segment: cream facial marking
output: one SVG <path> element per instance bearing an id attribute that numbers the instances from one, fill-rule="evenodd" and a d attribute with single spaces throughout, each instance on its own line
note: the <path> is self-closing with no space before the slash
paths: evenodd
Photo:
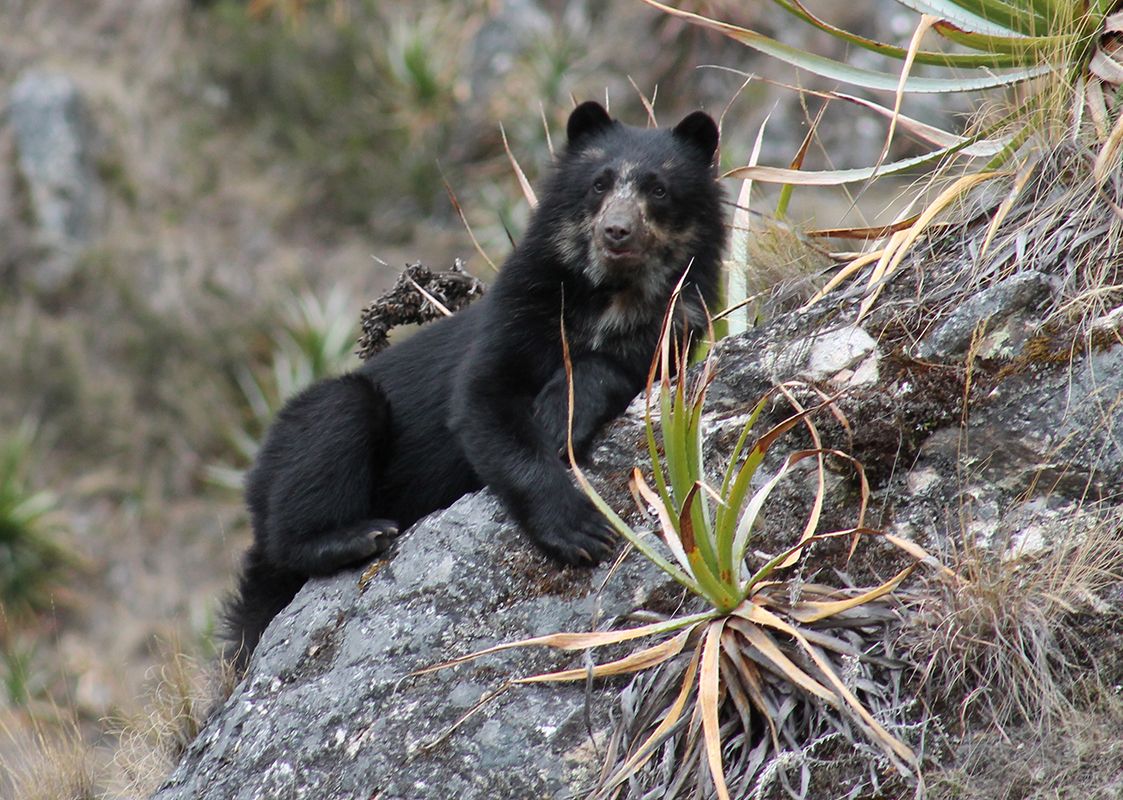
<path id="1" fill-rule="evenodd" d="M 551 243 L 561 259 L 567 262 L 579 261 L 585 254 L 582 242 L 588 240 L 592 234 L 592 221 L 567 221 L 561 224 L 551 237 Z"/>

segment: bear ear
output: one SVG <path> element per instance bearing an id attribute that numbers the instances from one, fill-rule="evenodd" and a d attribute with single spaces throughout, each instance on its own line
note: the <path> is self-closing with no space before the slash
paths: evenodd
<path id="1" fill-rule="evenodd" d="M 587 101 L 576 107 L 569 117 L 567 125 L 567 138 L 570 146 L 574 146 L 583 138 L 612 126 L 614 122 L 610 117 L 607 111 L 598 103 L 594 101 Z"/>
<path id="2" fill-rule="evenodd" d="M 719 133 L 717 125 L 709 115 L 701 111 L 696 111 L 685 117 L 673 130 L 673 136 L 693 145 L 703 152 L 707 160 L 712 160 L 719 141 Z"/>

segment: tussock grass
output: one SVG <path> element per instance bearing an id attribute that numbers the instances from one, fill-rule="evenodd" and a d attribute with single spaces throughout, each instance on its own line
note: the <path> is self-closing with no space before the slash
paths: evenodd
<path id="1" fill-rule="evenodd" d="M 745 238 L 745 259 L 743 264 L 729 264 L 730 269 L 744 269 L 746 298 L 757 298 L 749 301 L 749 318 L 757 324 L 804 303 L 820 289 L 823 282 L 822 275 L 832 264 L 829 254 L 808 240 L 799 230 L 779 221 L 764 218 L 753 222 Z"/>
<path id="2" fill-rule="evenodd" d="M 16 743 L 16 756 L 5 762 L 0 759 L 0 789 L 6 781 L 12 794 L 4 794 L 14 800 L 105 800 L 99 789 L 100 771 L 93 752 L 83 740 L 76 727 L 65 727 L 47 733 L 42 727 L 37 727 L 31 742 Z"/>
<path id="3" fill-rule="evenodd" d="M 982 291 L 1020 272 L 1033 270 L 1050 277 L 1055 289 L 1035 315 L 1042 341 L 1050 340 L 1051 353 L 1040 353 L 1028 348 L 1021 356 L 1028 360 L 1056 361 L 1061 351 L 1067 352 L 1066 362 L 1080 353 L 1121 341 L 1119 307 L 1123 302 L 1123 259 L 1119 258 L 1123 232 L 1123 172 L 1116 170 L 1099 183 L 1094 175 L 1095 152 L 1083 143 L 1065 142 L 1029 155 L 1019 169 L 992 175 L 983 185 L 958 193 L 900 263 L 913 274 L 901 290 L 884 285 L 891 275 L 876 276 L 884 251 L 874 251 L 858 260 L 857 281 L 837 290 L 837 297 L 857 301 L 867 296 L 871 285 L 886 289 L 896 302 L 909 295 L 910 307 L 902 312 L 906 325 L 916 336 Z M 928 191 L 946 190 L 954 182 L 942 173 L 924 181 Z M 849 266 L 837 275 L 848 276 Z"/>
<path id="4" fill-rule="evenodd" d="M 1118 696 L 1112 695 L 1060 729 L 1055 729 L 1041 736 L 1033 728 L 1015 727 L 1009 739 L 991 736 L 970 737 L 960 748 L 956 766 L 931 771 L 927 777 L 930 800 L 1057 800 L 1061 798 L 1089 798 L 1093 800 L 1115 800 L 1121 786 L 1118 766 L 1123 760 L 1123 712 Z"/>
<path id="5" fill-rule="evenodd" d="M 138 800 L 151 794 L 168 774 L 205 723 L 211 711 L 229 697 L 238 679 L 232 666 L 224 661 L 201 662 L 169 644 L 163 647 L 160 666 L 155 669 L 142 711 L 111 721 L 109 733 L 118 740 L 111 756 L 89 744 L 72 715 L 55 707 L 56 723 L 37 722 L 24 734 L 0 720 L 0 730 L 9 740 L 0 764 L 0 795 L 18 800 Z"/>
<path id="6" fill-rule="evenodd" d="M 1100 182 L 1094 174 L 1094 151 L 1078 143 L 1064 143 L 1029 159 L 1018 174 L 1005 181 L 1008 191 L 986 209 L 959 251 L 969 265 L 959 286 L 947 287 L 950 303 L 1015 272 L 1032 269 L 1057 277 L 1061 288 L 1056 301 L 1046 314 L 1047 321 L 1075 331 L 1078 336 L 1088 335 L 1095 320 L 1123 302 L 1123 260 L 1118 256 L 1123 240 L 1123 174 L 1116 169 Z M 958 244 L 951 240 L 936 243 L 938 247 Z"/>
<path id="7" fill-rule="evenodd" d="M 1073 622 L 1081 615 L 1104 613 L 1119 615 L 1104 599 L 1123 579 L 1123 512 L 1113 511 L 1100 518 L 1091 513 L 1073 515 L 1070 529 L 1046 552 L 1021 554 L 965 541 L 952 558 L 957 576 L 930 586 L 910 616 L 904 639 L 914 661 L 922 666 L 919 679 L 930 697 L 943 704 L 951 703 L 961 721 L 979 717 L 1003 730 L 1018 725 L 1031 728 L 1041 738 L 1058 725 L 1076 724 L 1081 716 L 1081 685 L 1097 685 L 1093 663 L 1089 682 L 1089 653 L 1096 645 L 1073 633 Z"/>
<path id="8" fill-rule="evenodd" d="M 143 713 L 117 721 L 118 746 L 113 759 L 113 778 L 110 782 L 110 796 L 124 798 L 145 797 L 153 792 L 172 769 L 200 731 L 212 711 L 230 696 L 237 682 L 234 666 L 224 660 L 202 662 L 172 647 L 166 647 Z"/>
<path id="9" fill-rule="evenodd" d="M 1074 105 L 1081 103 L 1071 86 L 1051 80 L 1031 94 L 1008 102 L 1025 102 L 1028 116 L 999 122 L 1003 137 L 1019 145 L 982 170 L 948 162 L 913 188 L 920 213 L 907 238 L 902 234 L 869 246 L 873 262 L 854 260 L 838 274 L 851 273 L 859 278 L 841 297 L 863 297 L 862 311 L 867 314 L 899 265 L 913 269 L 924 291 L 917 298 L 926 315 L 942 316 L 979 291 L 1022 271 L 1032 270 L 1056 277 L 1057 292 L 1041 313 L 1041 323 L 1055 333 L 1064 331 L 1071 341 L 1088 343 L 1101 318 L 1123 303 L 1123 264 L 1118 255 L 1123 238 L 1123 177 L 1116 158 L 1112 167 L 1102 168 L 1105 143 L 1091 131 L 1091 123 L 1073 126 Z M 997 113 L 1012 114 L 1008 104 L 979 116 L 978 129 Z M 933 265 L 939 265 L 939 277 L 925 280 Z"/>

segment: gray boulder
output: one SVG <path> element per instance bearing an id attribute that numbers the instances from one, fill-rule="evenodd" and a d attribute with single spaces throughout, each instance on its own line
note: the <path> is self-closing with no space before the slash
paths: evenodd
<path id="1" fill-rule="evenodd" d="M 249 674 L 193 744 L 155 798 L 240 799 L 258 798 L 379 799 L 560 797 L 591 781 L 599 768 L 597 743 L 607 728 L 613 693 L 597 690 L 587 697 L 585 683 L 512 687 L 441 741 L 437 741 L 481 699 L 502 688 L 506 679 L 580 664 L 573 656 L 536 648 L 511 651 L 413 679 L 408 673 L 496 643 L 556 632 L 589 630 L 651 603 L 656 594 L 677 597 L 660 571 L 633 553 L 618 570 L 558 570 L 538 554 L 489 492 L 479 492 L 424 520 L 404 535 L 392 560 L 366 583 L 358 570 L 310 582 L 271 626 L 254 654 Z M 640 432 L 634 420 L 617 425 L 616 436 L 636 438 Z M 603 447 L 598 460 L 604 469 L 614 457 Z"/>
<path id="2" fill-rule="evenodd" d="M 71 78 L 61 73 L 31 70 L 23 74 L 11 88 L 6 109 L 6 118 L 12 130 L 17 173 L 24 189 L 35 243 L 42 256 L 30 278 L 32 284 L 45 291 L 56 290 L 66 284 L 76 269 L 80 255 L 98 236 L 105 209 L 105 196 L 96 173 L 94 153 L 96 133 L 81 92 Z"/>

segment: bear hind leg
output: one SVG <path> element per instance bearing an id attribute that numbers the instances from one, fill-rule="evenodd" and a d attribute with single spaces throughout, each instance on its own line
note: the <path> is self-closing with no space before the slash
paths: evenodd
<path id="1" fill-rule="evenodd" d="M 364 376 L 355 373 L 319 382 L 292 400 L 282 411 L 266 439 L 248 483 L 247 497 L 254 519 L 255 537 L 264 557 L 277 568 L 306 576 L 327 574 L 355 564 L 385 551 L 400 527 L 381 512 L 386 506 L 378 491 L 390 446 L 390 407 L 383 391 Z"/>

